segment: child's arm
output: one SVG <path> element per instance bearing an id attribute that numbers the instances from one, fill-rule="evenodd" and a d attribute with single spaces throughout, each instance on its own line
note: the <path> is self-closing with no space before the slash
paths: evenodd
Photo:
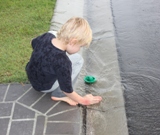
<path id="1" fill-rule="evenodd" d="M 89 94 L 83 97 L 78 94 L 74 91 L 72 93 L 68 93 L 64 92 L 68 97 L 76 102 L 78 102 L 80 104 L 85 105 L 89 105 L 98 103 L 103 99 L 99 96 L 94 96 L 91 94 Z"/>

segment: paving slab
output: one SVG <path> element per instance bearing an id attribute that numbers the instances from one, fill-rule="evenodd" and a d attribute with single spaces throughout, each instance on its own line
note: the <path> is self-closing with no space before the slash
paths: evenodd
<path id="1" fill-rule="evenodd" d="M 17 103 L 15 103 L 13 115 L 12 119 L 14 120 L 19 119 L 34 119 L 35 117 L 35 112 L 34 111 L 29 109 L 29 108 L 23 106 Z"/>
<path id="2" fill-rule="evenodd" d="M 44 127 L 46 126 L 45 123 L 46 117 L 41 115 L 39 115 L 38 117 L 37 115 L 36 127 L 35 125 L 35 130 L 34 134 L 37 135 L 42 135 L 44 132 Z"/>
<path id="3" fill-rule="evenodd" d="M 34 103 L 39 99 L 42 97 L 43 93 L 41 93 L 37 91 L 35 91 L 32 87 L 31 90 L 27 91 L 25 95 L 24 94 L 21 98 L 20 97 L 18 101 L 21 103 L 22 103 L 28 106 L 32 106 L 33 104 Z M 28 100 L 29 99 L 31 100 Z"/>
<path id="4" fill-rule="evenodd" d="M 82 108 L 76 106 L 76 107 L 71 106 L 66 103 L 62 102 L 56 102 L 50 99 L 51 95 L 52 94 L 45 94 L 37 92 L 32 88 L 30 84 L 20 85 L 22 84 L 11 84 L 5 85 L 7 84 L 1 84 L 0 87 L 0 91 L 3 91 L 4 95 L 5 95 L 0 102 L 0 129 L 1 133 L 0 134 L 7 135 L 55 135 L 59 134 L 70 135 L 79 135 L 81 134 L 82 122 Z"/>
<path id="5" fill-rule="evenodd" d="M 18 135 L 22 134 L 23 135 L 27 135 L 32 134 L 33 130 L 34 121 L 32 120 L 28 121 L 22 120 L 24 121 L 13 121 L 11 127 L 9 134 L 10 135 Z"/>
<path id="6" fill-rule="evenodd" d="M 13 103 L 0 103 L 0 117 L 6 116 L 10 116 L 11 115 L 11 111 L 12 109 Z"/>
<path id="7" fill-rule="evenodd" d="M 24 93 L 24 91 L 25 93 L 27 89 L 28 90 L 31 86 L 27 84 L 23 86 L 23 85 L 16 84 L 12 84 L 11 86 L 10 84 L 6 91 L 5 99 L 3 99 L 7 102 L 8 101 L 14 101 L 21 97 Z"/>
<path id="8" fill-rule="evenodd" d="M 2 135 L 7 135 L 7 133 L 9 122 L 10 119 L 8 118 L 0 118 L 0 126 L 1 124 L 0 129 Z"/>

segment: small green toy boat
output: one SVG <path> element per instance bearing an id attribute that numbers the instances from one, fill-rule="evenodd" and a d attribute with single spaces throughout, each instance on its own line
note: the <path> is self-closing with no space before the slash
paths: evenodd
<path id="1" fill-rule="evenodd" d="M 89 84 L 95 83 L 96 82 L 96 78 L 93 76 L 85 76 L 84 79 L 85 82 Z"/>

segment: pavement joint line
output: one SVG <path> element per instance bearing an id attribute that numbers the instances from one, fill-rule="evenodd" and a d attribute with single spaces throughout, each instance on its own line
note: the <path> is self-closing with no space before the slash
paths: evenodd
<path id="1" fill-rule="evenodd" d="M 45 135 L 47 129 L 47 125 L 48 117 L 45 117 L 44 127 L 43 131 L 43 135 Z"/>
<path id="2" fill-rule="evenodd" d="M 39 101 L 46 95 L 46 93 L 44 94 L 39 98 L 31 105 L 29 106 L 32 107 Z"/>
<path id="3" fill-rule="evenodd" d="M 15 107 L 15 101 L 12 106 L 12 108 L 10 118 L 8 125 L 7 135 L 9 135 L 11 127 L 12 120 Z"/>
<path id="4" fill-rule="evenodd" d="M 2 104 L 12 104 L 13 102 L 14 101 L 11 101 L 7 102 L 0 102 Z"/>
<path id="5" fill-rule="evenodd" d="M 5 104 L 6 103 L 13 103 L 13 101 L 5 101 L 3 102 L 4 101 L 0 102 L 1 103 Z"/>
<path id="6" fill-rule="evenodd" d="M 38 114 L 36 112 L 35 117 L 33 127 L 32 135 L 35 135 L 35 133 L 37 121 Z"/>
<path id="7" fill-rule="evenodd" d="M 77 110 L 74 108 L 72 109 L 70 109 L 59 112 L 53 114 L 48 116 L 48 118 L 61 114 L 67 112 L 74 110 Z"/>
<path id="8" fill-rule="evenodd" d="M 0 119 L 4 119 L 12 117 L 10 116 L 4 116 L 0 117 Z"/>
<path id="9" fill-rule="evenodd" d="M 36 119 L 34 118 L 32 119 L 12 119 L 12 122 L 16 122 L 19 121 L 17 122 L 22 121 L 34 121 Z"/>
<path id="10" fill-rule="evenodd" d="M 59 101 L 55 104 L 49 109 L 48 110 L 45 114 L 46 116 L 48 112 L 49 112 L 61 102 L 62 101 Z"/>
<path id="11" fill-rule="evenodd" d="M 4 103 L 6 98 L 10 85 L 10 83 L 9 83 L 6 90 L 3 100 Z"/>
<path id="12" fill-rule="evenodd" d="M 44 116 L 46 116 L 46 115 L 39 111 L 33 108 L 29 107 L 28 106 L 21 103 L 17 101 L 16 103 L 22 106 L 35 112 Z"/>
<path id="13" fill-rule="evenodd" d="M 31 87 L 25 92 L 23 92 L 25 93 L 21 95 L 16 101 L 18 101 L 20 99 L 28 92 L 33 88 Z"/>
<path id="14" fill-rule="evenodd" d="M 37 122 L 37 115 L 35 115 L 35 117 L 33 125 L 32 135 L 35 135 L 36 126 Z"/>
<path id="15" fill-rule="evenodd" d="M 42 115 L 36 112 L 37 118 L 38 116 L 42 116 Z M 44 115 L 43 116 L 44 116 Z"/>

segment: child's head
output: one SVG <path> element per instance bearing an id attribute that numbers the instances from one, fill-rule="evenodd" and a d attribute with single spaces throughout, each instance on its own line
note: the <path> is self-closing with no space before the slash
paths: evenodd
<path id="1" fill-rule="evenodd" d="M 88 23 L 85 19 L 78 17 L 74 17 L 70 19 L 61 27 L 61 28 L 57 33 L 57 39 L 61 40 L 62 41 L 66 44 L 67 44 L 71 41 L 69 40 L 75 39 L 78 44 L 87 45 L 89 45 L 92 39 L 92 31 Z"/>

